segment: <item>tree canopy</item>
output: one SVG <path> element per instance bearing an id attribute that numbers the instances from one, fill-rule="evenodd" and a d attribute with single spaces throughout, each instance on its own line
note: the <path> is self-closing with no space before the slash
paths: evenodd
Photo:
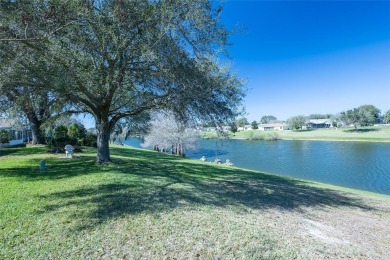
<path id="1" fill-rule="evenodd" d="M 89 113 L 95 118 L 97 133 L 97 162 L 110 162 L 108 145 L 110 134 L 117 122 L 123 118 L 132 118 L 145 113 L 162 109 L 172 110 L 182 121 L 213 122 L 217 125 L 221 125 L 233 119 L 244 95 L 241 81 L 231 72 L 229 67 L 221 64 L 217 58 L 224 53 L 229 33 L 219 22 L 222 8 L 208 1 L 149 1 L 145 0 L 135 1 L 106 0 L 94 1 L 75 1 L 36 0 L 32 1 L 2 1 L 1 6 L 1 19 L 0 27 L 4 33 L 0 42 L 3 48 L 21 48 L 37 55 L 50 71 L 49 84 L 45 85 L 48 91 L 57 97 L 63 98 L 70 104 L 64 111 L 68 113 Z M 35 72 L 36 79 L 48 79 L 47 71 L 26 56 L 26 69 Z M 8 59 L 16 59 L 16 54 Z"/>
<path id="2" fill-rule="evenodd" d="M 356 130 L 358 126 L 367 126 L 372 125 L 374 124 L 376 119 L 379 117 L 380 111 L 379 109 L 372 105 L 363 105 L 363 106 L 342 112 L 341 111 L 340 118 L 341 120 L 348 125 L 353 124 Z"/>
<path id="3" fill-rule="evenodd" d="M 247 118 L 243 117 L 241 117 L 237 119 L 236 122 L 237 127 L 243 127 L 248 124 L 250 123 L 248 122 Z"/>
<path id="4" fill-rule="evenodd" d="M 270 121 L 277 120 L 277 118 L 275 116 L 271 115 L 264 115 L 266 116 L 262 116 L 260 120 L 261 125 L 262 124 L 266 124 L 270 122 Z"/>
<path id="5" fill-rule="evenodd" d="M 384 121 L 388 123 L 390 122 L 390 110 L 388 110 L 384 116 Z"/>
<path id="6" fill-rule="evenodd" d="M 310 114 L 309 117 L 309 119 L 330 119 L 332 116 L 332 114 Z"/>
<path id="7" fill-rule="evenodd" d="M 251 125 L 252 129 L 258 129 L 258 124 L 255 120 L 253 121 L 252 121 Z"/>
<path id="8" fill-rule="evenodd" d="M 293 129 L 297 130 L 302 129 L 302 127 L 306 124 L 307 118 L 306 116 L 300 115 L 299 116 L 295 116 L 288 119 L 287 122 Z"/>

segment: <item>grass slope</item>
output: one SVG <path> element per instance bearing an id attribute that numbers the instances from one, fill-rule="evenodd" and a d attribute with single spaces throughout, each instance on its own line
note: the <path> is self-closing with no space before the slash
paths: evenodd
<path id="1" fill-rule="evenodd" d="M 389 197 L 358 193 L 349 193 L 313 183 L 231 167 L 215 165 L 142 150 L 115 146 L 110 148 L 114 164 L 95 165 L 95 150 L 87 149 L 76 159 L 58 159 L 59 155 L 46 154 L 44 147 L 0 149 L 0 259 L 26 259 L 69 258 L 73 259 L 168 258 L 230 259 L 243 258 L 270 259 L 331 258 L 368 258 L 385 259 L 390 257 L 390 208 Z M 47 159 L 47 170 L 40 171 L 38 165 L 41 159 Z"/>
<path id="2" fill-rule="evenodd" d="M 357 131 L 353 128 L 341 128 L 315 129 L 303 131 L 267 131 L 253 130 L 241 131 L 234 134 L 229 133 L 229 137 L 233 139 L 250 139 L 257 134 L 260 135 L 264 135 L 265 139 L 267 139 L 267 136 L 272 136 L 273 134 L 277 134 L 278 138 L 282 139 L 301 140 L 320 140 L 343 141 L 369 141 L 386 142 L 390 142 L 390 126 L 380 126 L 376 127 L 370 127 L 362 128 Z M 214 132 L 206 132 L 202 135 L 206 138 L 217 138 L 217 134 Z"/>

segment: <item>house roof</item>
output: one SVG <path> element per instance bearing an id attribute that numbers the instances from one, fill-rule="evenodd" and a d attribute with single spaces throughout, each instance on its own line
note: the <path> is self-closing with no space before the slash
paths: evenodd
<path id="1" fill-rule="evenodd" d="M 330 124 L 332 123 L 330 119 L 310 119 L 308 123 L 317 124 Z"/>

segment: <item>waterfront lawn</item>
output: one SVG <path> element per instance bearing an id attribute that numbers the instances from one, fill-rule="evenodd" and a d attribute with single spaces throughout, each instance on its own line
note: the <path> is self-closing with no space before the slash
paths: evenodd
<path id="1" fill-rule="evenodd" d="M 295 140 L 319 140 L 342 141 L 367 141 L 390 142 L 390 126 L 375 126 L 371 127 L 358 128 L 357 132 L 354 128 L 340 128 L 314 129 L 299 131 L 293 131 L 289 130 L 285 131 L 270 131 L 250 130 L 242 131 L 234 133 L 229 132 L 229 138 L 234 139 L 256 139 L 252 136 L 263 135 L 267 140 L 267 136 L 276 136 L 280 139 Z M 218 138 L 216 132 L 204 132 L 203 135 L 204 138 Z"/>
<path id="2" fill-rule="evenodd" d="M 246 258 L 278 258 L 282 259 L 303 258 L 389 258 L 390 209 L 389 196 L 384 196 L 341 190 L 334 187 L 231 167 L 185 159 L 143 150 L 125 147 L 113 146 L 111 152 L 114 163 L 99 165 L 95 163 L 95 149 L 86 148 L 74 159 L 60 159 L 58 154 L 47 154 L 45 147 L 0 149 L 0 259 L 31 259 L 62 258 L 91 259 L 178 258 L 223 259 Z M 46 159 L 47 170 L 39 170 L 39 162 Z"/>
<path id="3" fill-rule="evenodd" d="M 333 128 L 315 129 L 303 131 L 278 131 L 278 134 L 281 139 L 314 140 L 327 140 L 346 141 L 350 140 L 359 141 L 390 141 L 390 126 L 373 126 L 371 127 L 358 128 L 357 131 L 353 128 Z"/>

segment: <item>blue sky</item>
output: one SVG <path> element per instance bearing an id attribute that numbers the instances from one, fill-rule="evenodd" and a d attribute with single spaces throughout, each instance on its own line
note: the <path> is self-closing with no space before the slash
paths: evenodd
<path id="1" fill-rule="evenodd" d="M 247 116 L 250 121 L 259 119 L 264 115 L 273 115 L 282 120 L 297 115 L 308 115 L 314 113 L 336 113 L 366 104 L 373 104 L 384 112 L 390 109 L 390 1 L 259 1 L 231 0 L 225 2 L 221 21 L 229 28 L 244 26 L 245 30 L 232 36 L 229 40 L 234 44 L 228 48 L 234 62 L 233 68 L 239 76 L 247 81 L 248 94 L 245 100 Z"/>

